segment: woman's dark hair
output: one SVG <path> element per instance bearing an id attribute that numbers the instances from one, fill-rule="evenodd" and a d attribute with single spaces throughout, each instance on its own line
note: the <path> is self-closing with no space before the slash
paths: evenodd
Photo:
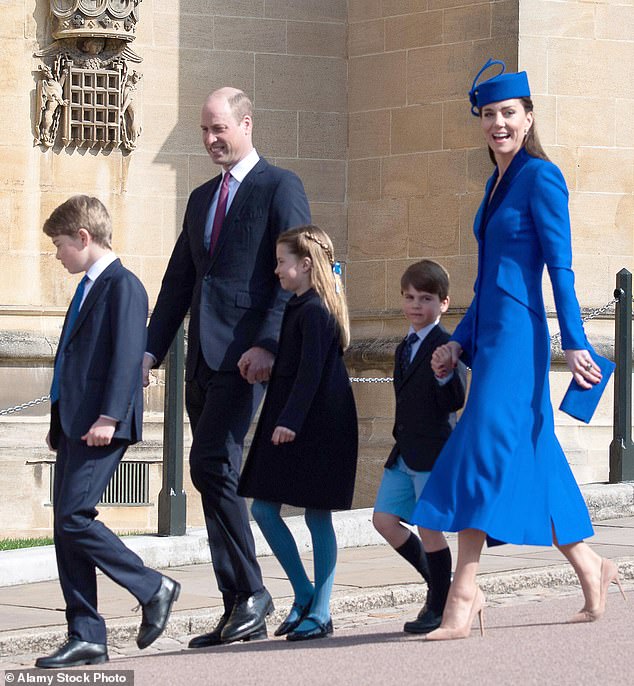
<path id="1" fill-rule="evenodd" d="M 550 161 L 540 142 L 536 128 L 535 116 L 533 122 L 525 138 L 523 145 L 529 155 L 546 161 Z M 519 99 L 523 106 L 526 112 L 533 112 L 534 106 L 531 97 L 521 97 Z M 496 164 L 495 156 L 491 148 L 488 147 L 489 156 L 493 164 Z"/>

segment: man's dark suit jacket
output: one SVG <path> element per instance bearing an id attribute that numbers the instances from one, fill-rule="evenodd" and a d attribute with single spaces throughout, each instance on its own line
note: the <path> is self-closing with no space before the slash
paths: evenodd
<path id="1" fill-rule="evenodd" d="M 52 407 L 50 436 L 52 447 L 57 448 L 61 430 L 69 438 L 79 440 L 102 414 L 118 420 L 114 437 L 133 443 L 141 440 L 143 407 L 142 382 L 142 362 L 146 341 L 146 324 L 148 308 L 147 294 L 141 282 L 116 259 L 96 280 L 87 295 L 63 351 L 57 350 L 64 357 L 60 372 L 60 398 Z M 68 318 L 68 313 L 60 339 L 63 340 Z"/>
<path id="2" fill-rule="evenodd" d="M 241 183 L 227 213 L 212 257 L 204 246 L 204 229 L 211 201 L 221 179 L 221 174 L 191 192 L 184 219 L 183 228 L 172 253 L 148 330 L 148 351 L 161 363 L 178 328 L 190 307 L 186 380 L 193 379 L 200 349 L 209 368 L 218 371 L 236 371 L 239 358 L 250 347 L 259 346 L 275 354 L 283 310 L 289 295 L 282 290 L 275 274 L 275 245 L 278 234 L 287 229 L 310 222 L 310 211 L 301 180 L 294 173 L 271 165 L 261 158 Z"/>
<path id="3" fill-rule="evenodd" d="M 465 398 L 465 368 L 460 362 L 451 380 L 442 386 L 437 381 L 431 367 L 431 357 L 435 348 L 447 342 L 451 336 L 439 325 L 432 329 L 420 345 L 418 351 L 403 375 L 400 360 L 404 341 L 399 344 L 395 352 L 394 386 L 396 401 L 395 421 L 393 433 L 396 442 L 384 467 L 391 468 L 400 454 L 409 468 L 418 471 L 430 471 L 436 459 L 455 424 L 455 412 L 463 406 Z"/>

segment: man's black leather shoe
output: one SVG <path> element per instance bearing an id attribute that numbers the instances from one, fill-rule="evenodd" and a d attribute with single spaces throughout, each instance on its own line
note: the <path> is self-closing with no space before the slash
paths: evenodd
<path id="1" fill-rule="evenodd" d="M 139 648 L 144 649 L 153 643 L 161 634 L 164 630 L 172 608 L 173 604 L 178 598 L 180 591 L 180 584 L 167 576 L 162 576 L 159 588 L 149 602 L 142 606 L 142 621 L 136 641 Z"/>
<path id="2" fill-rule="evenodd" d="M 265 622 L 266 616 L 272 613 L 274 609 L 272 598 L 266 588 L 235 603 L 230 616 L 221 632 L 222 643 L 229 643 L 234 641 L 266 637 L 266 626 Z"/>
<path id="3" fill-rule="evenodd" d="M 229 618 L 229 613 L 225 612 L 221 617 L 216 626 L 212 631 L 192 638 L 189 642 L 188 647 L 193 649 L 221 645 L 223 642 L 221 637 L 221 633 Z"/>
<path id="4" fill-rule="evenodd" d="M 102 664 L 109 660 L 106 645 L 82 641 L 75 638 L 70 638 L 65 644 L 50 656 L 37 658 L 35 666 L 42 669 L 74 667 L 75 666 Z"/>
<path id="5" fill-rule="evenodd" d="M 408 633 L 417 634 L 426 634 L 438 628 L 442 621 L 442 612 L 438 612 L 425 606 L 419 613 L 416 620 L 407 622 L 404 625 L 404 631 Z"/>

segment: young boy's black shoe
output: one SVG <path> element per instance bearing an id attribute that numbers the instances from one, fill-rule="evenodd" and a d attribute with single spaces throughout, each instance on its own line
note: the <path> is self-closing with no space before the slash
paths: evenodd
<path id="1" fill-rule="evenodd" d="M 426 604 L 421 611 L 420 611 L 416 620 L 407 622 L 404 625 L 404 631 L 408 633 L 417 634 L 426 634 L 436 629 L 440 626 L 442 619 L 442 613 L 428 608 Z"/>

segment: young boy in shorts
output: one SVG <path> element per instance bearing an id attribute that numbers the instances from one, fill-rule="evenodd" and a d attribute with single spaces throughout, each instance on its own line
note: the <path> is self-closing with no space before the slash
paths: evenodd
<path id="1" fill-rule="evenodd" d="M 423 260 L 409 266 L 401 278 L 402 310 L 410 325 L 408 334 L 395 351 L 394 382 L 396 405 L 393 435 L 396 442 L 387 460 L 376 500 L 373 517 L 373 525 L 392 547 L 420 573 L 428 584 L 427 600 L 416 620 L 404 623 L 404 631 L 424 635 L 440 625 L 451 580 L 451 554 L 444 533 L 418 527 L 420 539 L 402 523 L 410 523 L 414 508 L 436 459 L 455 424 L 455 412 L 463 406 L 465 398 L 465 368 L 461 363 L 452 374 L 441 380 L 435 377 L 431 367 L 431 356 L 435 349 L 449 340 L 449 333 L 440 326 L 441 315 L 447 311 L 449 304 L 449 275 L 441 265 L 430 260 Z"/>

